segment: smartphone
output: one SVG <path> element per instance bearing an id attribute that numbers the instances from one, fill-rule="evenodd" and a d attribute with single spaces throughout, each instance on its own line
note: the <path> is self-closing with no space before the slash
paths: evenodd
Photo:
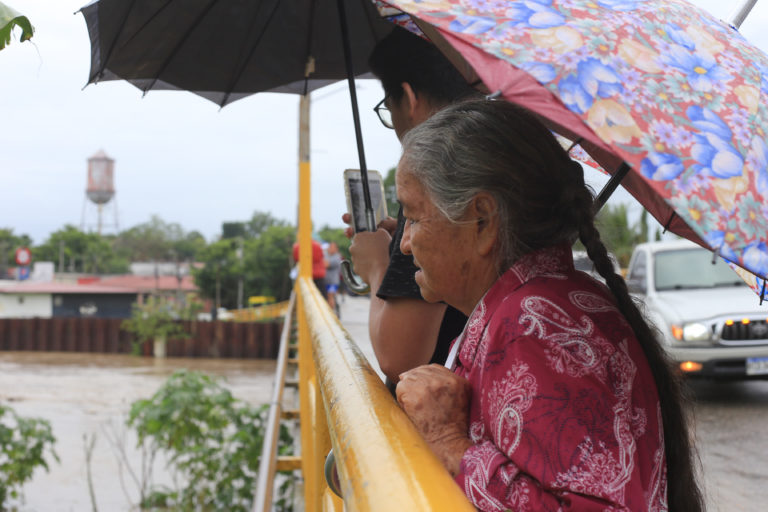
<path id="1" fill-rule="evenodd" d="M 356 169 L 346 169 L 344 172 L 344 181 L 347 204 L 347 208 L 352 220 L 351 224 L 355 232 L 368 231 L 366 221 L 361 174 L 360 170 Z M 380 173 L 374 170 L 368 170 L 368 181 L 371 200 L 376 225 L 387 216 L 387 209 L 384 190 L 383 180 Z"/>

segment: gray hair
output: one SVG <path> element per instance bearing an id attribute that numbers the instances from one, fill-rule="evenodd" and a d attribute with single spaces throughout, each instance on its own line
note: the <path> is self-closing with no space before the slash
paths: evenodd
<path id="1" fill-rule="evenodd" d="M 411 173 L 422 185 L 430 199 L 444 216 L 455 223 L 460 221 L 474 197 L 482 191 L 490 194 L 496 202 L 499 225 L 498 258 L 500 272 L 527 252 L 565 240 L 574 240 L 579 228 L 564 210 L 572 206 L 576 195 L 589 204 L 592 198 L 572 190 L 579 187 L 584 190 L 583 173 L 579 165 L 573 163 L 548 130 L 535 116 L 522 108 L 503 101 L 472 100 L 449 106 L 408 132 L 403 140 L 403 172 Z"/>

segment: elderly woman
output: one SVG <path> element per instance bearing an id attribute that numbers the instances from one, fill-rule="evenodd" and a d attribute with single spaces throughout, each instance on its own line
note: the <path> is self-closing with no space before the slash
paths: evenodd
<path id="1" fill-rule="evenodd" d="M 403 153 L 396 175 L 397 193 L 407 220 L 401 251 L 412 255 L 418 269 L 415 278 L 426 301 L 444 301 L 470 316 L 466 329 L 454 343 L 451 369 L 436 365 L 418 367 L 400 375 L 397 399 L 431 448 L 476 507 L 486 511 L 519 510 L 702 510 L 692 459 L 692 451 L 679 386 L 656 339 L 629 296 L 624 281 L 616 274 L 593 222 L 592 198 L 579 164 L 572 162 L 550 133 L 532 114 L 506 102 L 475 101 L 449 107 L 409 132 L 403 141 Z M 573 267 L 571 244 L 578 236 L 608 287 Z"/>

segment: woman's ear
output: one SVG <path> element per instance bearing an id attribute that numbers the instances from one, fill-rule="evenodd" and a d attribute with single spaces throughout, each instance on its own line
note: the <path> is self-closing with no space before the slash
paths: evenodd
<path id="1" fill-rule="evenodd" d="M 497 203 L 494 197 L 490 194 L 486 192 L 480 192 L 474 198 L 471 204 L 472 213 L 476 223 L 476 247 L 479 253 L 484 256 L 488 255 L 492 252 L 498 238 L 499 223 Z"/>

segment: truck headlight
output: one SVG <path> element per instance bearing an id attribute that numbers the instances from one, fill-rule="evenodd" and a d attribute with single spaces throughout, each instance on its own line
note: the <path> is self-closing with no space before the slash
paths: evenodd
<path id="1" fill-rule="evenodd" d="M 682 329 L 682 339 L 685 341 L 709 341 L 712 337 L 712 331 L 708 326 L 702 323 L 690 323 L 684 325 Z"/>

